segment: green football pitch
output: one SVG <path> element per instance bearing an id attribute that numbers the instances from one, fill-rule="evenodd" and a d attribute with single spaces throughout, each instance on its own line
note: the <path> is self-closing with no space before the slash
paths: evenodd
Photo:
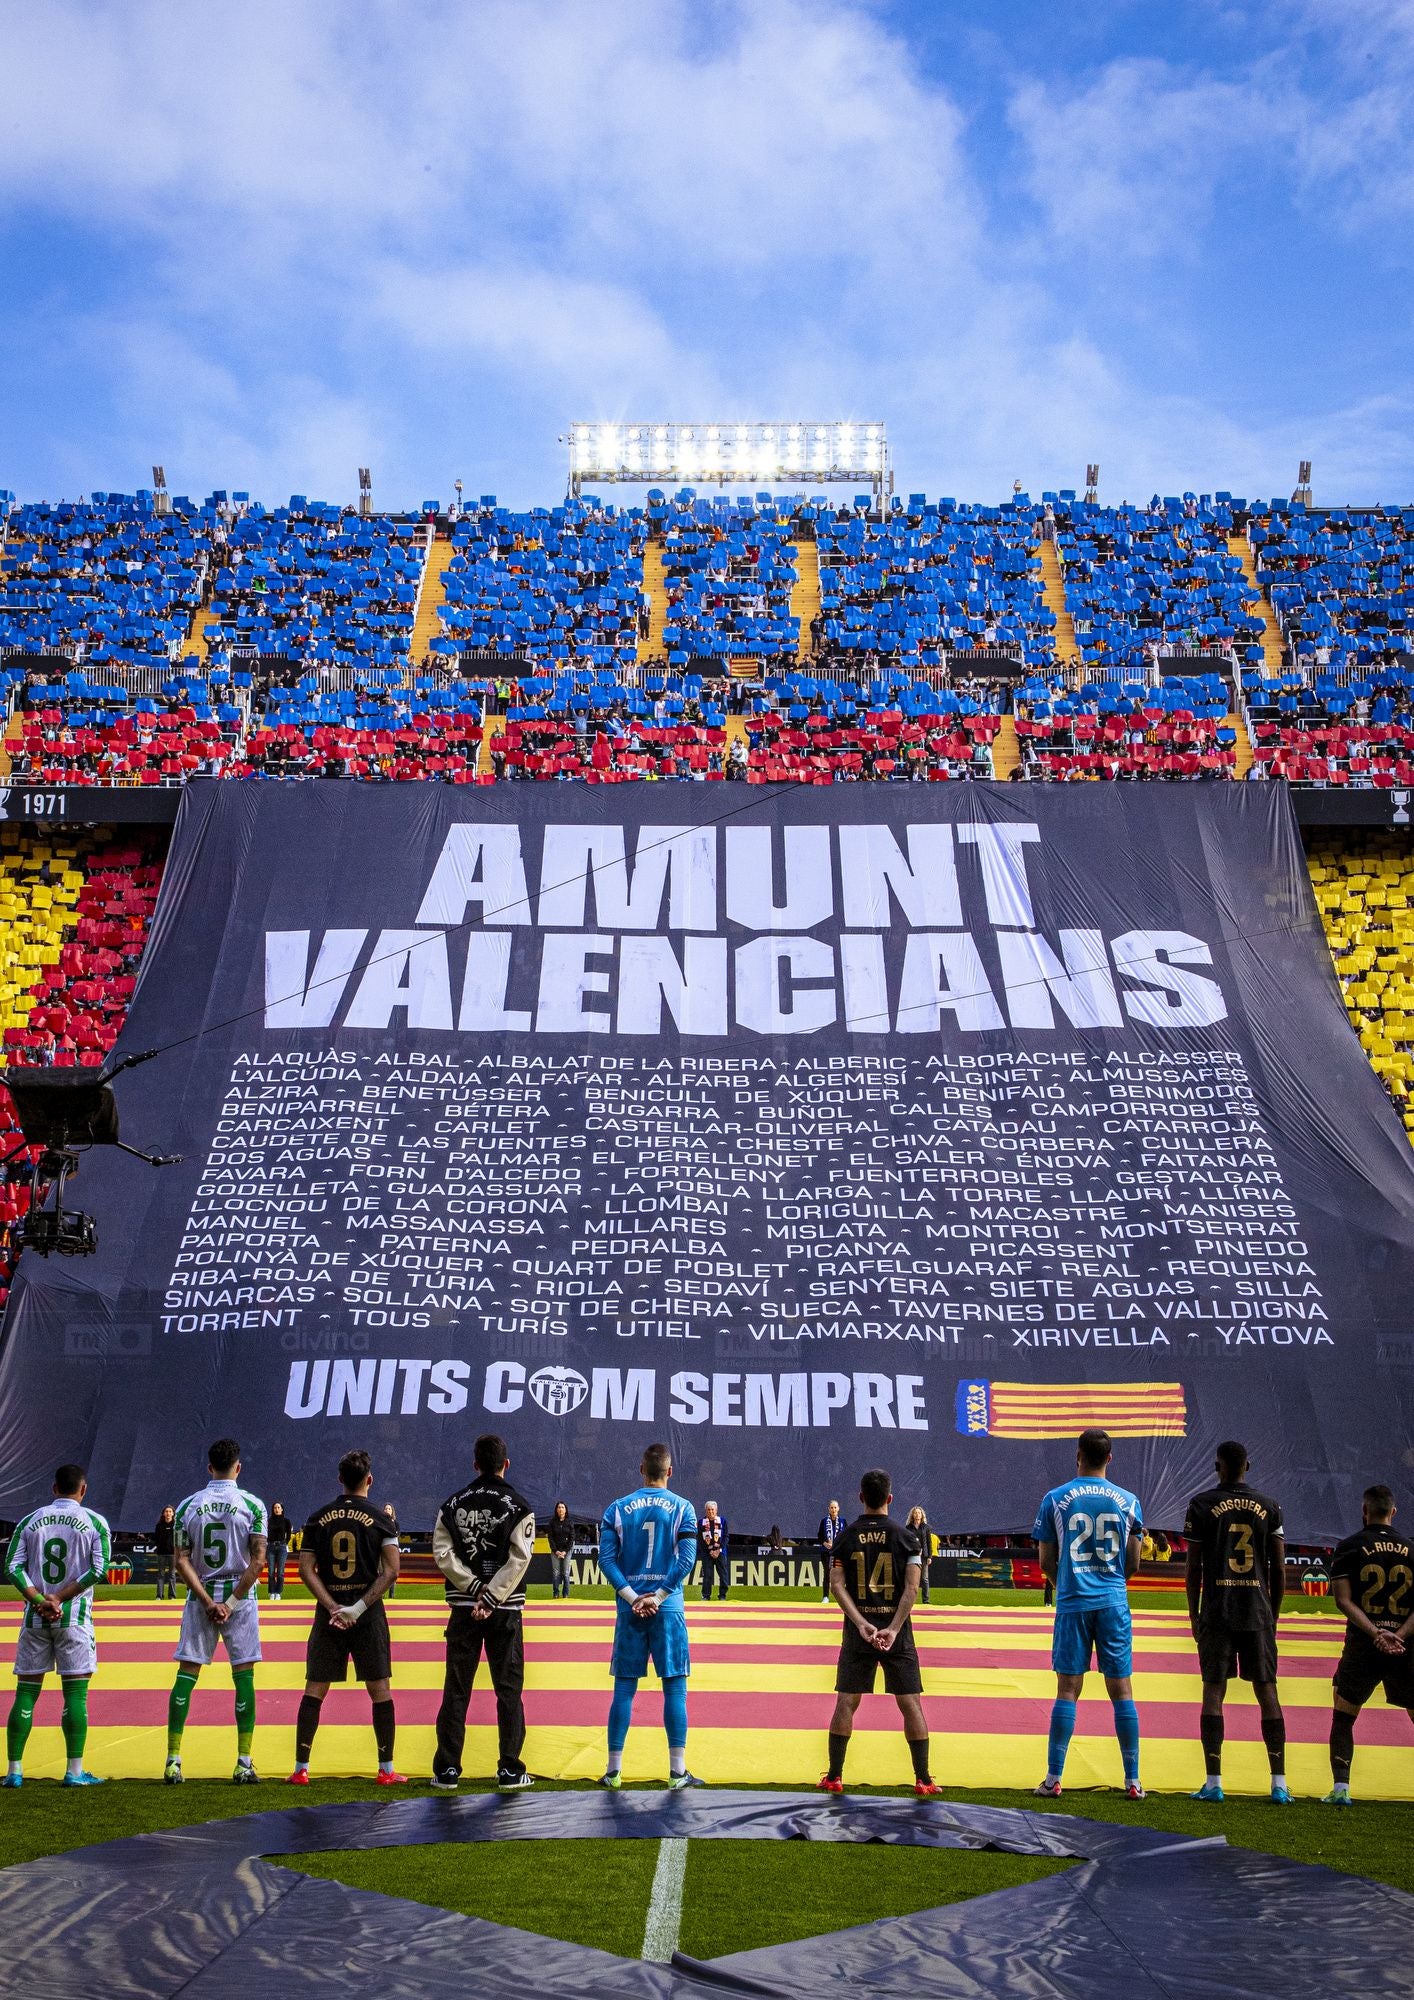
<path id="1" fill-rule="evenodd" d="M 1003 1889 L 1073 1865 L 998 1854 L 829 1844 L 716 1841 L 688 1843 L 678 1946 L 692 1956 L 707 1958 L 809 1936 Z M 642 1952 L 660 1843 L 650 1840 L 460 1844 L 313 1854 L 281 1864 L 350 1884 L 634 1957 Z M 1191 1836 L 1224 1835 L 1231 1844 L 1318 1863 L 1414 1892 L 1414 1804 L 1368 1804 L 1340 1813 L 1303 1800 L 1285 1809 L 1248 1799 L 1213 1808 L 1169 1796 L 1151 1796 L 1138 1808 L 1108 1794 L 1072 1794 L 1057 1808 L 1013 1793 L 967 1790 L 959 1801 L 1123 1821 Z M 75 1794 L 43 1780 L 0 1798 L 0 1850 L 7 1864 L 42 1857 L 93 1842 L 282 1806 L 291 1800 L 284 1786 L 266 1782 L 253 1792 L 218 1783 L 188 1783 L 179 1790 L 133 1781 Z M 316 1782 L 300 1800 L 307 1806 L 376 1796 L 367 1782 Z"/>

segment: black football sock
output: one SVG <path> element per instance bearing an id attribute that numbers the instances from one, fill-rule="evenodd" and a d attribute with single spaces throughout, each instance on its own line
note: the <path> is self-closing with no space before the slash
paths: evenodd
<path id="1" fill-rule="evenodd" d="M 1329 1741 L 1331 1770 L 1335 1784 L 1349 1784 L 1354 1750 L 1354 1716 L 1336 1709 L 1332 1714 Z"/>
<path id="2" fill-rule="evenodd" d="M 371 1713 L 378 1757 L 381 1764 L 391 1765 L 394 1757 L 395 1733 L 395 1703 L 390 1697 L 382 1701 L 371 1703 Z"/>
<path id="3" fill-rule="evenodd" d="M 929 1767 L 929 1737 L 919 1739 L 907 1739 L 916 1780 L 920 1782 L 932 1782 Z"/>
<path id="4" fill-rule="evenodd" d="M 1225 1729 L 1224 1718 L 1221 1714 L 1216 1715 L 1202 1714 L 1200 1718 L 1200 1738 L 1204 1752 L 1206 1777 L 1210 1778 L 1220 1778 Z"/>
<path id="5" fill-rule="evenodd" d="M 1286 1725 L 1283 1715 L 1270 1718 L 1263 1718 L 1261 1722 L 1261 1733 L 1269 1759 L 1270 1774 L 1275 1778 L 1284 1777 L 1286 1741 Z"/>
<path id="6" fill-rule="evenodd" d="M 319 1726 L 323 1699 L 306 1694 L 301 1697 L 297 1713 L 296 1736 L 296 1764 L 305 1764 L 309 1762 L 314 1739 Z"/>
<path id="7" fill-rule="evenodd" d="M 828 1739 L 829 1747 L 829 1766 L 828 1775 L 833 1779 L 841 1778 L 850 1741 L 850 1735 L 831 1732 Z"/>

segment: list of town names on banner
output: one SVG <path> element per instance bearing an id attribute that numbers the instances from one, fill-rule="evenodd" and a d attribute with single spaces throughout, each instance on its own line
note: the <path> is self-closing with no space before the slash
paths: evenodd
<path id="1" fill-rule="evenodd" d="M 921 1359 L 955 1359 L 958 1371 L 1055 1378 L 1078 1353 L 1152 1376 L 1160 1358 L 1259 1349 L 1275 1357 L 1337 1340 L 1240 1055 L 1220 1047 L 1170 1051 L 820 1056 L 246 1051 L 234 1058 L 212 1144 L 162 1302 L 163 1330 L 194 1335 L 277 1329 L 291 1359 L 288 1416 L 517 1408 L 527 1372 L 563 1361 L 613 1416 L 635 1368 L 671 1369 L 673 1405 L 631 1413 L 724 1424 L 782 1421 L 821 1422 L 809 1397 L 874 1396 L 876 1422 L 923 1429 Z M 800 1409 L 769 1408 L 772 1376 L 813 1369 Z"/>

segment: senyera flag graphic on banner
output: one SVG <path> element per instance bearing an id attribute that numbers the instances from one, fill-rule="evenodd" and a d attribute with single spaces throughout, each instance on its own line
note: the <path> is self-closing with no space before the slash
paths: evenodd
<path id="1" fill-rule="evenodd" d="M 971 1531 L 1029 1525 L 1039 1493 L 1069 1470 L 1077 1430 L 1103 1424 L 1152 1524 L 1176 1528 L 1222 1437 L 1241 1437 L 1295 1538 L 1330 1539 L 1357 1522 L 1365 1482 L 1400 1478 L 1414 1411 L 1414 1352 L 1408 1331 L 1414 1179 L 1403 1134 L 1342 1013 L 1284 787 L 1129 785 L 770 788 L 300 785 L 193 784 L 183 798 L 156 922 L 121 1049 L 166 1051 L 118 1083 L 129 1127 L 185 1163 L 158 1175 L 112 1153 L 86 1158 L 79 1187 L 100 1228 L 96 1258 L 21 1262 L 0 1363 L 0 1511 L 33 1502 L 63 1457 L 83 1460 L 107 1513 L 136 1528 L 190 1483 L 210 1436 L 236 1435 L 251 1483 L 295 1511 L 326 1490 L 340 1450 L 364 1444 L 409 1526 L 465 1478 L 476 1433 L 501 1430 L 528 1495 L 588 1516 L 633 1477 L 644 1444 L 664 1436 L 688 1491 L 716 1494 L 737 1524 L 809 1534 L 831 1496 L 850 1506 L 863 1467 L 881 1463 L 937 1526 Z"/>

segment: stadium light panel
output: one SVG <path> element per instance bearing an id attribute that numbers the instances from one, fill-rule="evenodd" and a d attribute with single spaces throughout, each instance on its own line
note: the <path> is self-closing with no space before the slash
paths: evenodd
<path id="1" fill-rule="evenodd" d="M 791 477 L 817 484 L 836 482 L 869 485 L 880 508 L 893 485 L 885 427 L 856 421 L 759 423 L 734 420 L 693 423 L 572 423 L 568 428 L 571 496 L 578 496 L 583 483 L 638 483 L 699 480 L 719 487 L 738 479 L 772 480 Z"/>

